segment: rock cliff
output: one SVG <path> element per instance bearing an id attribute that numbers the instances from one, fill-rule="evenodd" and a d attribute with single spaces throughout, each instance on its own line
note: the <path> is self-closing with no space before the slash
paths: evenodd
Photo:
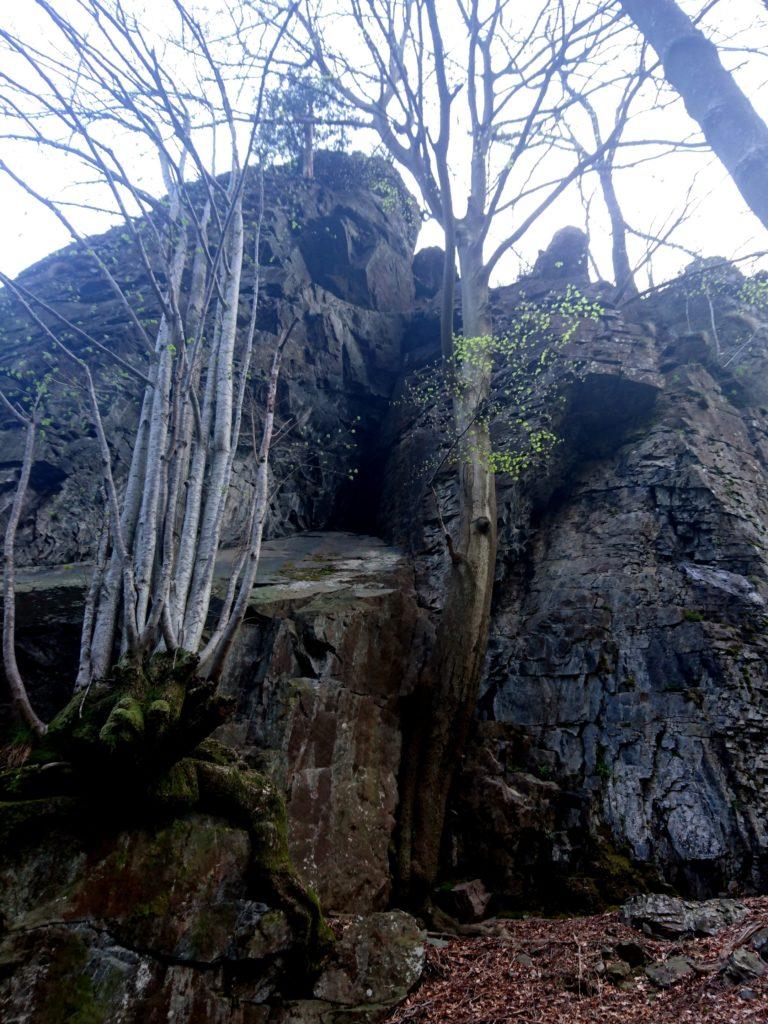
<path id="1" fill-rule="evenodd" d="M 613 903 L 642 888 L 672 886 L 688 896 L 764 888 L 768 881 L 766 671 L 768 380 L 763 316 L 738 274 L 704 296 L 695 272 L 658 295 L 617 310 L 607 285 L 589 285 L 577 232 L 559 235 L 567 259 L 543 253 L 530 278 L 494 292 L 494 321 L 503 331 L 522 292 L 532 298 L 575 283 L 600 305 L 600 317 L 581 328 L 564 353 L 557 449 L 545 466 L 518 481 L 499 476 L 500 543 L 490 640 L 474 734 L 455 788 L 444 855 L 445 879 L 483 878 L 496 909 L 541 906 L 556 910 Z M 289 843 L 295 864 L 330 912 L 377 916 L 391 906 L 390 855 L 396 823 L 402 734 L 411 713 L 409 697 L 440 611 L 446 550 L 424 468 L 446 442 L 396 401 L 409 377 L 436 356 L 440 252 L 424 251 L 411 266 L 416 221 L 390 171 L 375 162 L 329 155 L 319 160 L 314 184 L 283 177 L 271 183 L 263 254 L 262 357 L 279 327 L 300 314 L 281 384 L 281 411 L 297 442 L 276 451 L 270 541 L 247 623 L 230 658 L 225 684 L 237 707 L 220 734 L 255 768 L 268 771 L 286 794 Z M 36 855 L 3 861 L 7 878 L 25 881 L 14 904 L 3 909 L 8 968 L 0 993 L 21 1022 L 50 943 L 70 945 L 97 1002 L 113 990 L 130 1010 L 108 1019 L 141 1020 L 139 987 L 158 1008 L 201 1006 L 199 1020 L 328 1020 L 356 1005 L 365 972 L 291 992 L 278 926 L 263 937 L 263 910 L 249 905 L 237 852 L 248 837 L 204 815 L 167 825 L 184 831 L 179 865 L 213 848 L 226 851 L 160 936 L 156 910 L 124 931 L 122 907 L 52 913 L 53 899 L 78 908 L 78 874 L 88 857 L 108 866 L 153 856 L 159 833 L 129 832 L 95 851 L 77 837 L 54 856 L 43 842 Z M 77 394 L 61 394 L 32 480 L 33 498 L 23 524 L 19 647 L 39 705 L 48 713 L 62 705 L 76 652 L 78 607 L 98 525 L 92 441 L 81 429 Z M 67 314 L 135 356 L 115 305 L 79 258 L 65 249 L 24 273 L 25 286 L 66 305 Z M 46 365 L 42 344 L 2 296 L 0 370 L 40 373 Z M 135 408 L 128 390 L 104 371 L 100 382 L 118 466 L 125 460 Z M 7 503 L 18 462 L 19 431 L 1 422 L 3 500 Z M 125 284 L 142 285 L 113 232 L 97 241 L 123 269 Z M 449 530 L 456 514 L 449 471 L 437 479 L 438 498 Z M 390 1001 L 413 981 L 407 954 L 378 1003 Z M 226 543 L 236 545 L 243 523 L 234 495 Z M 249 451 L 238 462 L 238 487 L 250 487 Z"/>

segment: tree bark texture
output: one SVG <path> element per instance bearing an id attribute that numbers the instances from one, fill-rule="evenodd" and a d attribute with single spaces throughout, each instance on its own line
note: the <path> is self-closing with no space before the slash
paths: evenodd
<path id="1" fill-rule="evenodd" d="M 662 62 L 666 79 L 682 97 L 689 115 L 699 124 L 707 142 L 729 172 L 748 205 L 764 225 L 768 228 L 768 127 L 721 61 L 716 45 L 706 38 L 674 0 L 621 0 L 622 8 L 643 34 Z"/>
<path id="2" fill-rule="evenodd" d="M 433 651 L 417 688 L 404 746 L 397 874 L 400 894 L 410 905 L 421 907 L 428 901 L 439 867 L 447 804 L 456 768 L 462 757 L 474 710 L 486 649 L 497 546 L 497 520 L 494 472 L 491 467 L 489 425 L 482 411 L 489 392 L 491 373 L 490 360 L 466 360 L 455 369 L 459 379 L 453 406 L 454 426 L 461 441 L 458 472 L 459 526 L 446 585 L 445 598 Z M 465 338 L 477 338 L 491 333 L 487 312 L 488 288 L 482 269 L 467 266 L 467 259 L 462 260 L 462 321 Z"/>

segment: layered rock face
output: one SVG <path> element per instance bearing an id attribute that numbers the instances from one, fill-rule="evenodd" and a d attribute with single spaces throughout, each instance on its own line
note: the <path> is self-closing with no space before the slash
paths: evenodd
<path id="1" fill-rule="evenodd" d="M 642 324 L 611 310 L 604 294 L 601 322 L 574 341 L 569 356 L 581 362 L 579 377 L 567 383 L 560 447 L 548 471 L 516 486 L 499 477 L 500 547 L 489 650 L 479 704 L 477 737 L 455 797 L 452 866 L 460 875 L 480 874 L 510 896 L 531 896 L 530 879 L 539 878 L 552 899 L 551 875 L 596 877 L 606 896 L 616 892 L 616 873 L 638 884 L 624 857 L 653 869 L 684 891 L 703 896 L 733 884 L 765 886 L 768 843 L 765 827 L 766 649 L 766 468 L 765 349 L 760 337 L 744 350 L 756 324 L 740 323 L 738 280 L 713 300 L 720 352 L 709 334 L 694 333 L 713 319 L 696 283 L 684 281 L 660 299 L 641 304 Z M 431 495 L 417 512 L 400 498 L 406 481 L 440 444 L 439 439 L 404 429 L 398 412 L 385 511 L 396 538 L 416 552 L 417 578 L 424 603 L 439 607 L 443 544 Z M 449 480 L 439 488 L 443 516 L 450 525 L 456 510 Z M 497 296 L 499 322 L 514 288 Z M 428 345 L 412 350 L 415 366 L 427 356 Z"/>
<path id="2" fill-rule="evenodd" d="M 520 566 L 506 569 L 500 581 L 482 705 L 485 715 L 521 728 L 538 749 L 539 764 L 569 788 L 589 791 L 595 812 L 637 861 L 656 863 L 670 881 L 695 894 L 717 892 L 733 879 L 765 885 L 766 701 L 765 625 L 767 500 L 765 411 L 741 403 L 742 393 L 719 361 L 705 359 L 667 336 L 653 347 L 664 385 L 652 411 L 634 430 L 615 424 L 575 463 L 547 506 L 533 512 L 537 528 Z M 596 408 L 602 403 L 599 389 L 591 396 Z"/>

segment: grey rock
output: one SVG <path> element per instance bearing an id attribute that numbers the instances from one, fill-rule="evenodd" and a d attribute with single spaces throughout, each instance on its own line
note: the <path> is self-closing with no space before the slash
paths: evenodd
<path id="1" fill-rule="evenodd" d="M 245 1023 L 235 999 L 223 991 L 219 976 L 226 962 L 246 969 L 232 978 L 238 996 L 258 1004 L 275 997 L 286 974 L 285 956 L 295 948 L 295 939 L 286 916 L 249 896 L 250 843 L 247 834 L 210 815 L 192 815 L 155 828 L 135 828 L 100 836 L 74 822 L 53 834 L 25 840 L 12 853 L 5 851 L 0 871 L 0 913 L 5 923 L 0 958 L 5 967 L 0 984 L 0 1018 L 13 1024 L 46 1019 L 61 1020 L 87 1011 L 90 1020 L 134 1024 L 165 1019 L 200 1020 L 208 1024 Z"/>
<path id="2" fill-rule="evenodd" d="M 361 466 L 361 441 L 370 444 L 384 415 L 399 368 L 403 319 L 413 308 L 412 250 L 415 237 L 408 202 L 389 204 L 374 192 L 377 182 L 402 190 L 400 179 L 384 163 L 341 154 L 320 154 L 314 182 L 305 182 L 279 170 L 265 180 L 267 216 L 262 233 L 264 256 L 254 371 L 257 379 L 269 361 L 275 335 L 297 315 L 300 320 L 286 349 L 280 385 L 281 414 L 296 421 L 289 446 L 274 450 L 270 468 L 275 480 L 284 480 L 271 505 L 268 528 L 271 536 L 325 526 L 337 510 L 342 481 Z M 18 541 L 19 564 L 80 563 L 93 555 L 98 535 L 100 478 L 91 429 L 75 399 L 54 392 L 48 401 L 46 437 L 38 446 L 28 503 Z M 92 262 L 69 246 L 21 273 L 21 283 L 141 367 L 142 348 L 126 328 L 122 308 Z M 131 451 L 137 412 L 135 386 L 115 384 L 113 367 L 97 361 L 95 376 L 104 405 L 104 424 L 114 455 L 116 480 L 121 483 Z M 0 295 L 0 370 L 12 368 L 42 375 L 47 369 L 47 341 L 25 318 L 7 294 Z M 117 229 L 93 240 L 130 296 L 147 285 L 140 262 Z M 253 481 L 253 459 L 246 442 L 235 465 L 235 479 L 228 507 L 225 543 L 240 543 Z M 0 515 L 8 508 L 22 443 L 21 432 L 5 414 L 0 414 L 0 495 Z M 254 226 L 258 192 L 255 177 L 245 192 L 246 224 Z M 295 473 L 296 445 L 307 445 L 307 471 Z M 250 297 L 243 287 L 240 319 L 247 324 Z M 142 311 L 147 318 L 155 312 L 147 286 Z"/>
<path id="3" fill-rule="evenodd" d="M 725 971 L 735 982 L 750 982 L 756 979 L 763 977 L 768 969 L 763 959 L 754 951 L 744 948 L 740 948 L 729 954 Z"/>
<path id="4" fill-rule="evenodd" d="M 659 894 L 636 896 L 621 907 L 620 916 L 622 921 L 652 936 L 671 939 L 689 935 L 711 936 L 744 919 L 747 914 L 746 908 L 735 900 L 719 899 L 697 902 Z"/>
<path id="5" fill-rule="evenodd" d="M 650 964 L 645 968 L 645 974 L 656 987 L 663 989 L 669 988 L 693 974 L 694 968 L 691 960 L 683 956 L 674 956 L 664 961 Z"/>
<path id="6" fill-rule="evenodd" d="M 768 927 L 761 929 L 754 934 L 750 941 L 750 945 L 764 960 L 768 960 Z"/>
<path id="7" fill-rule="evenodd" d="M 392 1006 L 404 998 L 421 977 L 425 960 L 425 934 L 411 916 L 402 911 L 391 911 L 351 919 L 336 947 L 332 964 L 320 977 L 313 988 L 316 999 L 342 1006 L 354 1006 L 368 1003 Z"/>

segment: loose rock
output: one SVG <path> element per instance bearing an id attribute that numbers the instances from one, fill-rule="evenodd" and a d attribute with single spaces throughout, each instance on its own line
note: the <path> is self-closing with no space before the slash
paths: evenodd
<path id="1" fill-rule="evenodd" d="M 686 957 L 676 956 L 664 961 L 650 964 L 645 969 L 645 974 L 657 988 L 667 989 L 693 974 L 694 968 L 691 960 Z"/>
<path id="2" fill-rule="evenodd" d="M 621 907 L 620 916 L 623 921 L 650 936 L 670 939 L 688 935 L 711 936 L 744 919 L 747 913 L 746 907 L 734 900 L 726 899 L 715 899 L 701 902 L 689 901 L 664 895 L 652 894 L 635 897 Z"/>

